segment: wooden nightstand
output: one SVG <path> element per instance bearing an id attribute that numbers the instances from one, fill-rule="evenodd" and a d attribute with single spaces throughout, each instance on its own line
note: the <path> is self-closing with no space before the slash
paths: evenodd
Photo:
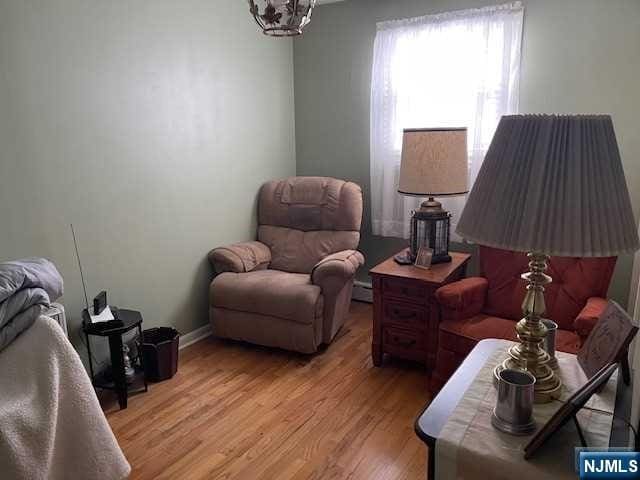
<path id="1" fill-rule="evenodd" d="M 374 366 L 381 366 L 384 353 L 424 363 L 430 371 L 435 365 L 438 337 L 439 310 L 434 297 L 435 291 L 441 286 L 464 277 L 467 263 L 472 255 L 466 253 L 450 252 L 452 262 L 433 265 L 427 270 L 415 267 L 397 264 L 392 257 L 381 263 L 371 270 L 374 303 L 372 357 Z"/>

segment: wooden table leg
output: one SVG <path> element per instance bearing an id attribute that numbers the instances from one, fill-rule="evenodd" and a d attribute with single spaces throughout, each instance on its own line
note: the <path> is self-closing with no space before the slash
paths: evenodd
<path id="1" fill-rule="evenodd" d="M 115 389 L 117 393 L 119 405 L 121 409 L 127 408 L 127 386 L 125 374 L 122 336 L 119 334 L 109 336 L 109 343 L 113 377 L 114 381 Z"/>
<path id="2" fill-rule="evenodd" d="M 382 366 L 383 354 L 381 345 L 377 344 L 372 344 L 372 361 L 374 366 L 378 367 Z"/>
<path id="3" fill-rule="evenodd" d="M 434 480 L 435 478 L 435 446 L 433 447 L 428 446 L 427 449 L 428 458 L 427 479 L 430 480 Z"/>
<path id="4" fill-rule="evenodd" d="M 378 367 L 382 366 L 383 357 L 382 342 L 382 309 L 381 286 L 381 279 L 374 275 L 372 279 L 373 295 L 373 314 L 372 337 L 372 361 L 374 366 Z"/>

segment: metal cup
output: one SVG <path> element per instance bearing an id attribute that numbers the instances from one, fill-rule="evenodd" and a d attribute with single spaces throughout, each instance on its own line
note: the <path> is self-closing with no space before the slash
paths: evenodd
<path id="1" fill-rule="evenodd" d="M 498 374 L 498 383 L 497 402 L 491 420 L 493 426 L 506 433 L 517 435 L 525 435 L 531 433 L 536 427 L 532 417 L 534 396 L 535 377 L 528 372 L 511 369 L 503 369 Z"/>
<path id="2" fill-rule="evenodd" d="M 556 334 L 558 327 L 557 323 L 549 319 L 542 319 L 542 323 L 546 326 L 547 330 L 547 334 L 543 343 L 543 347 L 545 351 L 549 354 L 550 360 L 548 365 L 553 369 L 557 369 L 558 365 L 557 360 L 555 356 Z"/>

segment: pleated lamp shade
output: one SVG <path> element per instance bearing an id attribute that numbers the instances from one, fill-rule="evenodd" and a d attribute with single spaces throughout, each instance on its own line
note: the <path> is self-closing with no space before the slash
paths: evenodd
<path id="1" fill-rule="evenodd" d="M 508 250 L 543 253 L 551 256 L 602 257 L 634 252 L 640 246 L 627 187 L 611 118 L 605 115 L 560 116 L 556 115 L 516 115 L 502 117 L 476 181 L 469 195 L 456 230 L 460 236 L 475 243 Z"/>

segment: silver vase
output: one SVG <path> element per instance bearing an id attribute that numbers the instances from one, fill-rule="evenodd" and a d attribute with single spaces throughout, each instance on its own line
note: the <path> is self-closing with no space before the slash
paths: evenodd
<path id="1" fill-rule="evenodd" d="M 533 410 L 535 377 L 529 373 L 524 371 L 511 369 L 505 369 L 498 372 L 497 401 L 491 420 L 493 426 L 506 433 L 517 435 L 526 435 L 535 430 L 535 423 L 532 416 Z"/>

